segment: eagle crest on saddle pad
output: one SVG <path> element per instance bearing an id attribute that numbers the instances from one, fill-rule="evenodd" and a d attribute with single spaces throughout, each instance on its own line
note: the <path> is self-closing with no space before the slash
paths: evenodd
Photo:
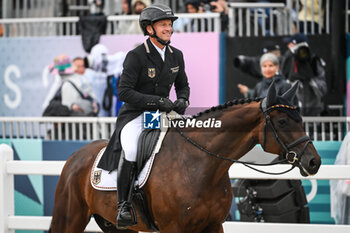
<path id="1" fill-rule="evenodd" d="M 96 185 L 100 183 L 101 182 L 101 178 L 102 170 L 96 170 L 98 171 L 94 171 L 92 182 L 95 186 Z"/>

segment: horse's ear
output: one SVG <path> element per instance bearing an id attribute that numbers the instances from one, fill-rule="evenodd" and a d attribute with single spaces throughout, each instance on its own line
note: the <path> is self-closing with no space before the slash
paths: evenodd
<path id="1" fill-rule="evenodd" d="M 295 82 L 291 88 L 284 93 L 281 97 L 291 103 L 293 103 L 294 97 L 295 99 L 296 92 L 298 89 L 299 85 L 299 81 L 298 81 L 296 82 Z"/>
<path id="2" fill-rule="evenodd" d="M 275 81 L 273 80 L 269 87 L 268 92 L 266 98 L 266 102 L 267 106 L 271 106 L 271 105 L 275 104 L 276 100 L 276 92 Z"/>

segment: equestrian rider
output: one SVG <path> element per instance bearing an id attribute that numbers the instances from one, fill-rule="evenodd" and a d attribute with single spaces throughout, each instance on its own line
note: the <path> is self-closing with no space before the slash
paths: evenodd
<path id="1" fill-rule="evenodd" d="M 116 129 L 98 165 L 98 167 L 111 171 L 118 167 L 117 187 L 118 193 L 118 204 L 117 229 L 124 229 L 128 226 L 136 224 L 133 218 L 131 202 L 131 191 L 134 185 L 134 181 L 138 139 L 143 129 L 143 121 L 142 116 L 144 111 L 158 111 L 169 112 L 173 110 L 183 115 L 188 105 L 190 90 L 187 77 L 185 71 L 183 55 L 181 51 L 169 45 L 173 30 L 173 23 L 177 18 L 168 6 L 160 4 L 154 4 L 144 9 L 141 13 L 139 20 L 140 25 L 145 35 L 150 36 L 145 42 L 134 49 L 128 52 L 123 65 L 123 71 L 120 80 L 118 91 L 120 100 L 125 103 L 120 110 L 117 120 Z M 168 97 L 173 84 L 174 84 L 177 97 L 177 100 L 173 103 Z M 120 157 L 121 147 L 125 155 Z"/>

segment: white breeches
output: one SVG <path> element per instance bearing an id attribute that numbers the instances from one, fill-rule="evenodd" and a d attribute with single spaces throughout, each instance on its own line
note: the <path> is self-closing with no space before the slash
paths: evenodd
<path id="1" fill-rule="evenodd" d="M 121 145 L 125 153 L 125 159 L 129 161 L 134 162 L 136 161 L 138 144 L 139 137 L 143 130 L 144 130 L 143 125 L 143 114 L 142 114 L 137 117 L 131 121 L 126 124 L 121 131 L 120 137 L 121 143 Z"/>

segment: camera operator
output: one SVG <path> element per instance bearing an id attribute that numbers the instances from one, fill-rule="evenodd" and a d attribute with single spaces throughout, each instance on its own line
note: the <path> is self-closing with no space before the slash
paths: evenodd
<path id="1" fill-rule="evenodd" d="M 319 116 L 323 110 L 324 106 L 322 98 L 323 98 L 327 91 L 327 87 L 325 73 L 325 64 L 324 60 L 313 53 L 310 49 L 306 35 L 298 33 L 288 38 L 285 38 L 284 41 L 287 45 L 288 49 L 282 58 L 281 71 L 284 76 L 291 82 L 300 81 L 299 89 L 297 93 L 297 96 L 299 100 L 299 105 L 302 115 L 307 116 Z"/>
<path id="2" fill-rule="evenodd" d="M 176 31 L 180 31 L 179 29 L 188 27 L 191 32 L 207 32 L 208 30 L 208 20 L 206 19 L 203 20 L 199 18 L 190 20 L 186 19 L 178 19 L 174 24 L 174 30 Z M 202 7 L 199 5 L 201 4 L 200 0 L 186 0 L 185 2 L 186 12 L 191 14 L 202 13 L 204 12 Z"/>
<path id="3" fill-rule="evenodd" d="M 204 12 L 210 13 L 211 12 L 216 13 L 220 13 L 221 25 L 221 31 L 225 32 L 228 27 L 228 12 L 227 1 L 225 0 L 197 0 L 200 1 L 200 8 L 199 12 L 203 11 Z"/>
<path id="4" fill-rule="evenodd" d="M 243 72 L 246 73 L 260 81 L 263 77 L 262 72 L 261 74 L 260 59 L 261 56 L 253 56 L 237 55 L 233 60 L 233 66 L 239 69 Z M 281 61 L 281 56 L 280 49 L 279 45 L 274 44 L 271 42 L 266 42 L 266 44 L 264 48 L 263 49 L 263 54 L 270 53 L 274 53 L 272 54 L 276 55 L 279 60 L 280 63 Z"/>

